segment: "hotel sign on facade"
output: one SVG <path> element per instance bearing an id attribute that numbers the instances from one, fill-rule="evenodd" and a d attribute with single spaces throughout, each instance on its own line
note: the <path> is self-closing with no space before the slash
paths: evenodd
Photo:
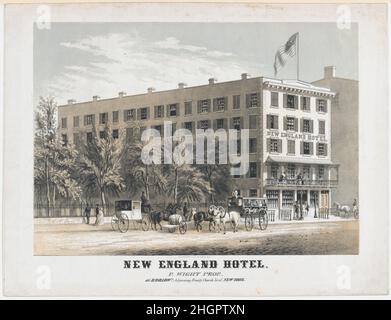
<path id="1" fill-rule="evenodd" d="M 295 140 L 312 141 L 325 142 L 326 144 L 327 140 L 324 135 L 316 135 L 309 133 L 293 133 L 281 131 L 271 130 L 266 131 L 266 136 L 273 138 L 285 138 Z"/>

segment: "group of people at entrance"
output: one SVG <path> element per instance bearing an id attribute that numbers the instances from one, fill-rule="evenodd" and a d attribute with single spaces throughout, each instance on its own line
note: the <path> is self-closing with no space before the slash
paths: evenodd
<path id="1" fill-rule="evenodd" d="M 104 224 L 104 217 L 102 208 L 98 205 L 100 204 L 96 204 L 95 211 L 95 217 L 96 217 L 94 225 L 100 225 Z M 90 225 L 90 221 L 92 208 L 88 202 L 87 201 L 86 206 L 84 212 L 85 223 Z"/>
<path id="2" fill-rule="evenodd" d="M 294 219 L 299 220 L 303 220 L 304 218 L 304 213 L 307 217 L 308 216 L 309 208 L 309 206 L 307 202 L 303 203 L 298 203 L 300 202 L 296 201 L 295 202 L 293 205 Z"/>

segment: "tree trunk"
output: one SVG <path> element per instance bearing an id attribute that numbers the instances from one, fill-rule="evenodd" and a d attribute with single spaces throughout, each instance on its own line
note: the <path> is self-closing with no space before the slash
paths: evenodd
<path id="1" fill-rule="evenodd" d="M 48 159 L 46 156 L 45 162 L 46 180 L 46 209 L 47 217 L 51 216 L 50 215 L 50 206 L 51 202 L 50 195 L 50 187 L 49 170 Z"/>
<path id="2" fill-rule="evenodd" d="M 176 205 L 177 201 L 178 185 L 178 168 L 175 168 L 175 177 L 174 192 L 174 202 Z"/>
<path id="3" fill-rule="evenodd" d="M 101 198 L 101 202 L 103 213 L 105 213 L 105 207 L 106 203 L 104 190 L 102 189 L 101 188 L 101 192 L 100 194 Z"/>
<path id="4" fill-rule="evenodd" d="M 145 169 L 145 183 L 144 188 L 145 186 L 145 191 L 146 197 L 148 201 L 150 200 L 149 195 L 149 176 L 148 167 L 146 164 Z"/>

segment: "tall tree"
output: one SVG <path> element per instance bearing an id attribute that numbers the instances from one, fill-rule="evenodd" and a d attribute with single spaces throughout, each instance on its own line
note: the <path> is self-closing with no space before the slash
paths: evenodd
<path id="1" fill-rule="evenodd" d="M 34 181 L 35 189 L 45 194 L 47 216 L 50 216 L 50 208 L 55 205 L 56 197 L 57 194 L 75 199 L 79 197 L 81 191 L 77 182 L 72 175 L 75 169 L 77 152 L 72 146 L 64 144 L 58 137 L 56 120 L 57 112 L 57 106 L 54 98 L 50 97 L 45 98 L 41 97 L 35 114 L 35 128 L 34 151 Z"/>
<path id="2" fill-rule="evenodd" d="M 110 127 L 106 126 L 102 132 L 97 135 L 95 126 L 92 131 L 92 139 L 81 144 L 81 151 L 79 159 L 79 171 L 83 186 L 87 190 L 96 191 L 99 195 L 103 209 L 105 211 L 106 199 L 106 194 L 110 192 L 118 195 L 125 187 L 124 181 L 121 175 L 121 162 L 124 155 L 124 136 L 121 132 L 118 139 L 113 137 Z"/>
<path id="3" fill-rule="evenodd" d="M 163 167 L 159 164 L 148 164 L 144 162 L 141 156 L 142 151 L 145 146 L 145 143 L 134 137 L 128 140 L 127 149 L 127 155 L 125 167 L 126 169 L 126 180 L 129 187 L 141 186 L 145 192 L 146 197 L 149 201 L 150 197 L 151 191 L 161 194 L 165 192 L 167 183 L 167 179 L 163 172 Z"/>

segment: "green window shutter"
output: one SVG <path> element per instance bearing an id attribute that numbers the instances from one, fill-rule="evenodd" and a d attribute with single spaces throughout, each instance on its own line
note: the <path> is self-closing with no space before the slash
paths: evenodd
<path id="1" fill-rule="evenodd" d="M 270 144 L 271 146 L 270 140 L 272 139 L 268 138 L 266 140 L 267 148 L 267 152 L 271 152 L 271 151 Z"/>
<path id="2" fill-rule="evenodd" d="M 137 109 L 137 120 L 140 120 L 141 118 L 141 109 L 139 109 L 141 108 Z"/>
<path id="3" fill-rule="evenodd" d="M 177 116 L 180 116 L 180 103 L 177 103 L 176 106 L 176 110 Z"/>
<path id="4" fill-rule="evenodd" d="M 145 108 L 147 109 L 147 119 L 151 118 L 150 117 L 150 107 Z"/>
<path id="5" fill-rule="evenodd" d="M 316 143 L 316 155 L 319 156 L 319 143 Z"/>
<path id="6" fill-rule="evenodd" d="M 310 132 L 313 133 L 313 120 L 310 120 Z"/>
<path id="7" fill-rule="evenodd" d="M 274 117 L 270 115 L 267 115 L 267 119 L 266 117 L 267 123 L 267 129 L 270 129 L 271 125 L 271 117 Z"/>
<path id="8" fill-rule="evenodd" d="M 298 109 L 298 96 L 295 95 L 294 98 L 294 103 L 295 109 Z"/>
<path id="9" fill-rule="evenodd" d="M 298 120 L 296 117 L 294 120 L 294 125 L 296 133 L 298 130 Z"/>
<path id="10" fill-rule="evenodd" d="M 303 132 L 304 132 L 304 119 L 300 119 L 300 131 Z"/>
<path id="11" fill-rule="evenodd" d="M 284 116 L 283 121 L 283 128 L 286 132 L 287 128 L 287 118 L 288 117 Z"/>
<path id="12" fill-rule="evenodd" d="M 326 143 L 324 146 L 325 154 L 326 157 L 328 154 L 328 146 Z"/>
<path id="13" fill-rule="evenodd" d="M 276 129 L 279 129 L 279 125 L 278 121 L 279 117 L 276 115 L 272 117 L 274 117 L 274 122 L 276 126 Z"/>
<path id="14" fill-rule="evenodd" d="M 314 145 L 313 142 L 310 142 L 309 144 L 310 150 L 310 154 L 313 155 L 314 154 L 314 150 L 313 149 Z"/>
<path id="15" fill-rule="evenodd" d="M 211 99 L 206 100 L 208 101 L 208 112 L 212 111 L 211 110 Z"/>
<path id="16" fill-rule="evenodd" d="M 286 108 L 287 106 L 287 94 L 283 94 L 283 107 Z"/>
<path id="17" fill-rule="evenodd" d="M 303 154 L 303 141 L 300 141 L 300 154 Z"/>
<path id="18" fill-rule="evenodd" d="M 228 110 L 228 97 L 226 97 L 228 96 L 224 97 L 224 110 Z"/>

